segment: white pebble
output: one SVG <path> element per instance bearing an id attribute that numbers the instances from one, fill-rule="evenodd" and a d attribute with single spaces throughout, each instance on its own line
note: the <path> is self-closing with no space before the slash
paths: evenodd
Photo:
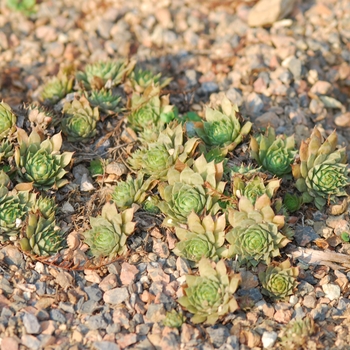
<path id="1" fill-rule="evenodd" d="M 264 348 L 268 348 L 272 347 L 275 343 L 277 339 L 277 333 L 275 332 L 269 332 L 265 331 L 262 336 L 263 349 Z"/>

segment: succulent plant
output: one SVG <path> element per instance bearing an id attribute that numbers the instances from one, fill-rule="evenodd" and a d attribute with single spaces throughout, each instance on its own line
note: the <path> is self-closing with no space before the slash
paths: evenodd
<path id="1" fill-rule="evenodd" d="M 59 72 L 58 76 L 52 78 L 46 82 L 41 93 L 41 98 L 45 103 L 54 104 L 64 98 L 68 93 L 72 91 L 73 86 L 74 78 L 66 74 L 60 73 Z"/>
<path id="2" fill-rule="evenodd" d="M 286 260 L 277 266 L 268 266 L 265 272 L 259 273 L 259 279 L 262 285 L 262 293 L 274 299 L 284 299 L 293 293 L 293 289 L 295 289 L 297 284 L 296 279 L 299 273 L 299 267 L 291 267 L 290 260 Z"/>
<path id="3" fill-rule="evenodd" d="M 105 88 L 111 88 L 111 87 L 122 83 L 127 75 L 133 70 L 135 63 L 134 61 L 129 62 L 126 60 L 119 60 L 117 61 L 105 61 L 107 62 L 100 61 L 92 64 L 86 65 L 84 71 L 77 72 L 76 77 L 79 82 L 83 85 L 86 90 L 100 89 Z"/>
<path id="4" fill-rule="evenodd" d="M 73 155 L 73 152 L 65 152 L 60 155 L 60 150 L 62 143 L 62 139 L 61 134 L 56 134 L 49 139 L 45 139 L 42 143 L 39 135 L 34 129 L 29 137 L 23 129 L 17 128 L 19 146 L 15 151 L 15 160 L 17 167 L 17 177 L 18 181 L 28 183 L 32 182 L 34 186 L 40 189 L 47 189 L 51 188 L 56 189 L 61 187 L 68 183 L 68 180 L 62 178 L 67 173 L 64 169 L 70 162 Z"/>
<path id="5" fill-rule="evenodd" d="M 274 128 L 268 126 L 266 136 L 260 134 L 257 138 L 251 137 L 250 147 L 251 149 L 251 157 L 256 160 L 259 165 L 265 170 L 279 177 L 290 174 L 292 170 L 291 165 L 293 163 L 296 152 L 294 136 L 285 137 L 282 135 L 276 136 Z"/>
<path id="6" fill-rule="evenodd" d="M 278 189 L 280 185 L 280 180 L 276 179 L 273 179 L 267 182 L 267 184 L 265 187 L 264 181 L 262 177 L 256 176 L 249 180 L 246 180 L 240 176 L 235 176 L 233 180 L 233 195 L 239 198 L 243 196 L 247 197 L 252 204 L 255 204 L 256 199 L 264 194 L 265 194 L 270 198 L 272 198 Z"/>
<path id="7" fill-rule="evenodd" d="M 225 214 L 217 216 L 214 220 L 211 215 L 204 216 L 202 219 L 193 212 L 188 217 L 186 228 L 180 227 L 175 227 L 176 236 L 180 240 L 176 245 L 173 251 L 176 255 L 181 256 L 191 261 L 199 262 L 202 257 L 210 258 L 212 260 L 219 260 L 220 254 L 224 249 L 226 221 Z"/>
<path id="8" fill-rule="evenodd" d="M 120 111 L 121 109 L 119 106 L 122 97 L 114 95 L 112 91 L 107 89 L 103 88 L 99 90 L 92 90 L 88 92 L 85 92 L 85 95 L 92 107 L 98 107 L 100 112 L 108 115 L 110 114 L 114 114 Z"/>
<path id="9" fill-rule="evenodd" d="M 239 165 L 234 164 L 230 166 L 231 173 L 231 177 L 238 175 L 243 175 L 247 178 L 249 178 L 255 175 L 260 171 L 261 167 L 256 168 L 252 165 L 251 164 L 246 166 L 243 163 Z"/>
<path id="10" fill-rule="evenodd" d="M 125 209 L 130 207 L 134 203 L 142 204 L 147 196 L 147 191 L 151 190 L 157 183 L 152 179 L 144 180 L 143 174 L 140 174 L 134 179 L 128 174 L 126 181 L 122 181 L 117 184 L 114 189 L 112 193 L 112 198 L 118 209 Z"/>
<path id="11" fill-rule="evenodd" d="M 295 320 L 289 323 L 284 330 L 283 334 L 281 338 L 281 342 L 280 344 L 282 348 L 290 350 L 298 350 L 302 348 L 304 349 L 311 348 L 306 344 L 311 338 L 312 335 L 316 334 L 318 328 L 315 324 L 314 320 L 310 316 L 306 316 L 303 320 Z"/>
<path id="12" fill-rule="evenodd" d="M 144 210 L 149 213 L 152 214 L 158 214 L 160 213 L 160 209 L 158 208 L 159 198 L 159 197 L 155 195 L 151 195 L 147 197 L 142 204 Z"/>
<path id="13" fill-rule="evenodd" d="M 340 149 L 336 150 L 337 144 L 337 135 L 334 130 L 323 143 L 321 134 L 317 128 L 314 128 L 313 132 L 308 140 L 302 142 L 299 153 L 300 157 L 300 163 L 293 165 L 293 176 L 296 181 L 296 188 L 302 193 L 303 203 L 309 203 L 314 202 L 317 209 L 322 209 L 328 201 L 334 202 L 337 197 L 346 196 L 345 187 L 349 185 L 349 180 L 346 162 L 346 152 L 345 147 Z"/>
<path id="14" fill-rule="evenodd" d="M 56 254 L 58 251 L 64 247 L 64 237 L 63 233 L 57 225 L 56 227 L 55 218 L 52 214 L 48 219 L 41 215 L 40 211 L 34 213 L 29 213 L 26 225 L 25 233 L 24 237 L 20 241 L 20 245 L 23 250 L 39 256 L 48 256 Z"/>
<path id="15" fill-rule="evenodd" d="M 31 123 L 32 130 L 36 129 L 36 132 L 42 135 L 46 134 L 47 132 L 46 131 L 50 124 L 51 125 L 56 125 L 60 122 L 59 121 L 56 117 L 53 112 L 48 109 L 44 108 L 41 106 L 34 105 L 30 105 L 28 108 L 28 118 Z"/>
<path id="16" fill-rule="evenodd" d="M 55 215 L 57 211 L 57 205 L 54 198 L 48 197 L 44 195 L 40 195 L 38 199 L 35 202 L 32 208 L 32 210 L 34 213 L 38 211 L 40 211 L 41 215 L 46 219 L 48 219 Z"/>
<path id="17" fill-rule="evenodd" d="M 169 104 L 169 95 L 160 97 L 160 86 L 149 86 L 142 95 L 136 94 L 134 93 L 132 97 L 128 102 L 128 107 L 130 111 L 128 118 L 129 123 L 131 128 L 139 132 L 144 132 L 149 129 L 153 131 L 160 128 L 166 123 L 168 123 L 177 117 L 177 109 L 173 106 Z"/>
<path id="18" fill-rule="evenodd" d="M 92 177 L 94 177 L 102 175 L 105 173 L 104 164 L 105 163 L 104 160 L 97 158 L 99 159 L 95 159 L 90 162 L 89 170 Z"/>
<path id="19" fill-rule="evenodd" d="M 279 249 L 285 246 L 290 240 L 278 231 L 284 227 L 284 216 L 276 215 L 271 207 L 271 201 L 266 194 L 257 199 L 254 207 L 247 197 L 241 197 L 238 204 L 238 210 L 229 209 L 228 218 L 232 228 L 226 235 L 226 239 L 230 244 L 229 248 L 221 254 L 225 257 L 233 257 L 237 255 L 240 261 L 245 264 L 257 266 L 260 261 L 269 264 L 272 258 L 280 255 Z"/>
<path id="20" fill-rule="evenodd" d="M 167 175 L 168 181 L 168 185 L 158 186 L 162 200 L 158 205 L 161 211 L 167 216 L 164 221 L 164 225 L 172 225 L 178 223 L 186 223 L 188 217 L 192 211 L 199 215 L 205 212 L 215 215 L 220 208 L 219 202 L 220 196 L 223 192 L 226 183 L 220 181 L 223 174 L 223 170 L 222 163 L 216 164 L 213 162 L 207 163 L 203 155 L 196 159 L 191 167 L 187 166 L 180 172 L 174 168 L 170 168 Z"/>
<path id="21" fill-rule="evenodd" d="M 157 142 L 146 145 L 135 152 L 129 160 L 129 163 L 134 171 L 139 171 L 156 179 L 166 179 L 167 173 L 170 167 L 174 165 L 178 161 L 184 163 L 192 156 L 197 145 L 197 139 L 194 138 L 189 140 L 184 144 L 184 136 L 181 124 L 174 127 L 169 126 L 159 134 Z"/>
<path id="22" fill-rule="evenodd" d="M 227 97 L 223 97 L 221 104 L 218 109 L 214 109 L 207 107 L 205 111 L 205 122 L 193 122 L 197 135 L 209 146 L 213 146 L 224 147 L 231 151 L 235 148 L 242 142 L 244 136 L 248 135 L 252 126 L 252 122 L 246 122 L 242 127 L 239 119 L 236 115 L 238 108 L 229 101 Z"/>
<path id="23" fill-rule="evenodd" d="M 286 193 L 283 200 L 283 204 L 286 209 L 291 213 L 295 212 L 295 211 L 299 210 L 303 203 L 303 197 L 295 194 Z"/>
<path id="24" fill-rule="evenodd" d="M 36 11 L 36 0 L 6 0 L 6 4 L 8 8 L 15 11 L 22 12 L 24 15 L 29 16 L 35 13 Z"/>
<path id="25" fill-rule="evenodd" d="M 70 103 L 68 102 L 64 105 L 63 110 L 65 116 L 62 120 L 61 124 L 63 133 L 67 136 L 68 141 L 77 142 L 79 141 L 83 142 L 87 142 L 98 133 L 96 127 L 97 121 L 100 119 L 98 109 L 96 106 L 93 110 L 88 101 L 85 97 L 81 97 L 80 100 L 74 100 Z"/>
<path id="26" fill-rule="evenodd" d="M 0 163 L 5 162 L 11 157 L 13 156 L 14 152 L 13 145 L 8 139 L 4 139 L 0 144 Z"/>
<path id="27" fill-rule="evenodd" d="M 127 237 L 132 234 L 135 228 L 135 222 L 132 221 L 134 209 L 132 208 L 127 209 L 120 213 L 117 210 L 115 204 L 107 203 L 103 206 L 101 216 L 95 218 L 90 216 L 90 222 L 92 229 L 84 232 L 85 242 L 89 245 L 92 255 L 99 258 L 100 256 L 113 258 L 126 252 L 127 249 L 126 244 Z"/>
<path id="28" fill-rule="evenodd" d="M 204 322 L 211 325 L 215 323 L 219 318 L 231 312 L 234 312 L 238 307 L 237 303 L 233 295 L 237 289 L 240 282 L 240 276 L 227 271 L 224 261 L 221 260 L 213 267 L 210 261 L 206 258 L 202 258 L 198 263 L 199 276 L 186 275 L 186 281 L 187 285 L 184 290 L 185 296 L 179 298 L 178 302 L 186 309 L 195 315 L 190 319 L 195 324 Z"/>
<path id="29" fill-rule="evenodd" d="M 158 86 L 162 88 L 168 85 L 172 79 L 173 78 L 169 78 L 161 79 L 161 73 L 155 75 L 154 73 L 149 70 L 144 70 L 140 68 L 141 69 L 134 69 L 134 70 L 129 76 L 129 81 L 134 92 L 141 93 L 145 91 L 148 87 L 153 85 Z"/>
<path id="30" fill-rule="evenodd" d="M 23 191 L 16 193 L 10 193 L 6 187 L 0 185 L 0 242 L 6 241 L 12 237 L 16 237 L 20 230 L 23 225 L 24 220 L 28 212 L 33 205 L 35 201 L 35 195 L 30 193 L 27 191 Z"/>
<path id="31" fill-rule="evenodd" d="M 0 140 L 2 140 L 8 136 L 9 135 L 15 132 L 16 128 L 17 117 L 13 113 L 10 106 L 4 102 L 0 102 Z"/>
<path id="32" fill-rule="evenodd" d="M 162 322 L 164 326 L 175 328 L 180 328 L 185 321 L 186 319 L 182 313 L 177 311 L 173 309 L 169 312 L 167 312 L 165 319 L 164 318 Z"/>

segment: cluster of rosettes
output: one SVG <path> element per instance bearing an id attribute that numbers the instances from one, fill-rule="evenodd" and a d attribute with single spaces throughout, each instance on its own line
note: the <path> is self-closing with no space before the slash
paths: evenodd
<path id="1" fill-rule="evenodd" d="M 212 325 L 219 318 L 237 309 L 237 303 L 233 295 L 238 287 L 240 278 L 229 269 L 230 262 L 253 269 L 259 267 L 262 292 L 271 298 L 282 299 L 293 293 L 299 269 L 291 267 L 288 260 L 278 265 L 274 260 L 292 238 L 292 230 L 286 223 L 288 213 L 298 211 L 303 204 L 312 203 L 319 209 L 345 195 L 345 188 L 349 183 L 344 149 L 337 149 L 337 137 L 335 131 L 324 141 L 316 128 L 309 139 L 303 142 L 298 153 L 293 136 L 276 135 L 274 128 L 267 128 L 266 133 L 250 138 L 250 155 L 257 166 L 232 165 L 233 159 L 239 158 L 239 145 L 249 137 L 253 125 L 239 114 L 237 107 L 225 97 L 216 105 L 207 106 L 201 116 L 192 112 L 179 117 L 177 108 L 170 104 L 170 95 L 162 95 L 162 89 L 172 79 L 162 79 L 160 75 L 135 67 L 135 62 L 121 61 L 95 62 L 76 74 L 72 68 L 64 68 L 43 87 L 41 97 L 45 107 L 32 105 L 28 108 L 28 117 L 32 132 L 28 134 L 16 125 L 17 118 L 6 103 L 0 103 L 0 171 L 0 226 L 0 241 L 18 241 L 23 250 L 42 256 L 54 255 L 66 246 L 65 235 L 56 223 L 56 203 L 49 195 L 69 182 L 65 175 L 73 157 L 73 152 L 61 152 L 62 140 L 61 132 L 68 142 L 92 143 L 99 133 L 100 121 L 108 117 L 124 117 L 125 129 L 133 137 L 125 163 L 137 176 L 130 175 L 115 182 L 110 196 L 111 202 L 104 203 L 100 216 L 90 218 L 91 229 L 81 233 L 92 257 L 112 259 L 127 252 L 127 239 L 135 231 L 134 212 L 140 208 L 152 215 L 162 214 L 163 225 L 174 232 L 177 238 L 173 253 L 187 260 L 193 268 L 198 268 L 198 274 L 188 275 L 179 303 L 194 315 L 192 319 L 194 323 L 206 322 Z M 104 169 L 110 159 L 93 159 L 90 164 L 91 176 L 101 175 L 103 187 Z M 181 314 L 171 312 L 164 323 L 180 325 L 183 319 Z M 285 193 L 283 201 L 279 198 L 283 182 L 302 194 Z"/>

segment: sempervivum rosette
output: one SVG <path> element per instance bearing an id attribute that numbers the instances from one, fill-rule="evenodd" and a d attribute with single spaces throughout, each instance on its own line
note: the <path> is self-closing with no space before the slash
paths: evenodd
<path id="1" fill-rule="evenodd" d="M 171 167 L 167 174 L 168 184 L 162 184 L 158 186 L 162 200 L 158 205 L 159 209 L 167 216 L 164 221 L 164 225 L 172 225 L 178 223 L 186 223 L 189 215 L 193 212 L 199 215 L 205 212 L 215 215 L 220 208 L 219 204 L 220 194 L 224 192 L 225 183 L 220 181 L 223 175 L 223 163 L 216 164 L 214 161 L 208 163 L 203 155 L 194 161 L 191 167 L 185 166 L 183 170 L 179 171 Z"/>
<path id="2" fill-rule="evenodd" d="M 129 235 L 133 233 L 136 223 L 132 221 L 134 210 L 133 208 L 127 209 L 120 213 L 118 212 L 116 207 L 114 204 L 106 203 L 102 209 L 101 216 L 95 217 L 90 217 L 90 223 L 92 227 L 90 230 L 84 232 L 85 242 L 89 245 L 92 255 L 99 258 L 100 256 L 113 258 L 126 252 L 126 241 Z"/>
<path id="3" fill-rule="evenodd" d="M 187 285 L 184 290 L 186 296 L 179 298 L 178 302 L 186 309 L 194 315 L 190 320 L 194 323 L 201 323 L 214 324 L 222 316 L 235 311 L 238 307 L 237 303 L 233 295 L 237 289 L 240 282 L 240 276 L 232 273 L 228 272 L 223 260 L 221 260 L 213 267 L 210 261 L 206 258 L 202 258 L 198 264 L 199 276 L 187 275 L 186 280 Z"/>
<path id="4" fill-rule="evenodd" d="M 256 138 L 251 137 L 250 148 L 251 146 L 251 155 L 263 169 L 279 177 L 290 174 L 292 170 L 291 165 L 293 163 L 296 152 L 295 145 L 294 136 L 285 137 L 282 135 L 276 136 L 274 128 L 268 126 L 266 135 L 261 135 Z"/>
<path id="5" fill-rule="evenodd" d="M 63 133 L 67 136 L 68 141 L 75 142 L 79 141 L 86 142 L 88 141 L 97 134 L 96 125 L 100 117 L 99 118 L 98 106 L 92 109 L 88 101 L 85 97 L 81 97 L 80 100 L 74 100 L 70 103 L 68 102 L 64 105 L 63 110 L 65 116 L 62 120 L 61 125 Z"/>
<path id="6" fill-rule="evenodd" d="M 173 251 L 176 255 L 181 256 L 191 261 L 198 262 L 203 256 L 214 260 L 218 260 L 222 251 L 224 250 L 223 246 L 225 239 L 225 233 L 226 221 L 225 214 L 217 216 L 215 219 L 210 214 L 201 218 L 193 212 L 188 217 L 186 228 L 182 227 L 175 227 L 176 235 L 179 241 Z"/>
<path id="7" fill-rule="evenodd" d="M 222 253 L 224 257 L 233 257 L 237 255 L 241 262 L 250 265 L 256 266 L 261 262 L 270 263 L 271 258 L 281 255 L 279 249 L 285 246 L 290 240 L 278 231 L 284 227 L 284 216 L 280 215 L 276 215 L 271 207 L 271 201 L 266 194 L 257 199 L 254 206 L 247 197 L 242 197 L 239 201 L 238 206 L 238 210 L 230 209 L 228 218 L 232 228 L 226 235 L 226 239 L 230 244 L 228 250 Z"/>
<path id="8" fill-rule="evenodd" d="M 218 108 L 214 109 L 207 107 L 205 113 L 205 121 L 201 122 L 194 122 L 195 131 L 200 138 L 205 142 L 205 144 L 211 147 L 225 147 L 229 150 L 233 150 L 236 146 L 242 142 L 244 136 L 245 136 L 249 133 L 252 126 L 252 122 L 247 122 L 242 126 L 237 114 L 238 110 L 238 107 L 230 102 L 227 97 L 224 97 L 221 102 Z"/>
<path id="9" fill-rule="evenodd" d="M 292 294 L 297 284 L 296 279 L 299 273 L 298 267 L 291 267 L 289 260 L 287 260 L 277 266 L 271 266 L 267 267 L 266 271 L 259 273 L 259 279 L 261 283 L 263 288 L 262 293 L 275 299 L 284 299 Z"/>
<path id="10" fill-rule="evenodd" d="M 303 202 L 306 203 L 314 202 L 318 209 L 322 209 L 328 201 L 334 202 L 337 197 L 346 196 L 345 187 L 349 185 L 349 180 L 346 159 L 346 152 L 345 147 L 337 150 L 337 135 L 335 131 L 331 133 L 326 140 L 322 143 L 322 137 L 318 129 L 316 127 L 307 141 L 303 141 L 300 147 L 300 163 L 293 165 L 293 175 L 296 181 L 296 186 L 299 191 L 302 192 Z"/>
<path id="11" fill-rule="evenodd" d="M 63 178 L 67 172 L 63 169 L 70 163 L 73 153 L 71 152 L 65 152 L 61 154 L 60 150 L 62 143 L 61 133 L 53 135 L 50 139 L 47 139 L 42 142 L 40 136 L 34 129 L 29 137 L 23 129 L 17 128 L 19 147 L 15 151 L 15 159 L 17 167 L 17 174 L 18 181 L 28 183 L 32 182 L 34 187 L 41 189 L 47 189 L 51 188 L 56 189 L 61 187 L 68 183 L 68 180 Z"/>

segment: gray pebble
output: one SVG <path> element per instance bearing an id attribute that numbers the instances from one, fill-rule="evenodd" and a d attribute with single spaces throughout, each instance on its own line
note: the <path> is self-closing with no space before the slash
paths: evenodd
<path id="1" fill-rule="evenodd" d="M 330 299 L 331 301 L 339 298 L 340 296 L 341 291 L 339 285 L 333 284 L 324 284 L 322 287 L 326 297 Z"/>
<path id="2" fill-rule="evenodd" d="M 301 296 L 307 295 L 308 294 L 314 291 L 314 288 L 310 283 L 303 281 L 302 280 L 298 286 L 298 290 Z"/>
<path id="3" fill-rule="evenodd" d="M 97 285 L 93 285 L 88 287 L 87 288 L 86 286 L 85 291 L 88 295 L 90 300 L 97 301 L 97 302 L 101 300 L 102 298 L 102 292 L 98 286 Z"/>
<path id="4" fill-rule="evenodd" d="M 94 315 L 89 318 L 86 324 L 91 330 L 104 329 L 106 328 L 108 324 L 102 315 Z"/>
<path id="5" fill-rule="evenodd" d="M 204 93 L 213 93 L 219 90 L 219 87 L 217 83 L 213 82 L 203 82 L 200 89 L 198 89 Z"/>
<path id="6" fill-rule="evenodd" d="M 328 305 L 323 304 L 319 304 L 315 309 L 311 310 L 310 315 L 315 321 L 324 321 L 326 317 L 326 315 L 329 309 Z"/>
<path id="7" fill-rule="evenodd" d="M 51 319 L 60 323 L 66 323 L 66 318 L 64 314 L 60 311 L 56 309 L 53 309 L 49 311 L 50 317 Z"/>
<path id="8" fill-rule="evenodd" d="M 123 287 L 124 288 L 116 288 L 109 290 L 108 291 L 104 293 L 103 299 L 106 303 L 115 304 L 119 304 L 129 299 L 129 294 L 127 288 Z"/>
<path id="9" fill-rule="evenodd" d="M 41 327 L 39 321 L 38 323 L 38 319 L 34 315 L 26 312 L 23 318 L 23 323 L 27 333 L 30 334 L 37 334 L 41 331 Z"/>
<path id="10" fill-rule="evenodd" d="M 248 95 L 245 100 L 245 106 L 249 114 L 258 114 L 263 109 L 264 105 L 263 101 L 262 100 L 259 95 L 254 92 Z"/>
<path id="11" fill-rule="evenodd" d="M 31 335 L 25 334 L 21 337 L 21 343 L 22 341 L 23 345 L 32 350 L 39 350 L 41 346 L 41 341 L 39 340 L 35 337 Z"/>
<path id="12" fill-rule="evenodd" d="M 210 340 L 215 347 L 219 347 L 225 343 L 227 339 L 230 335 L 230 333 L 228 329 L 226 327 L 218 325 L 215 325 L 215 326 L 207 328 L 206 330 L 209 335 L 210 339 Z"/>
<path id="13" fill-rule="evenodd" d="M 269 332 L 265 331 L 262 336 L 262 341 L 264 349 L 265 348 L 271 348 L 275 343 L 277 339 L 277 335 L 278 336 L 276 332 Z"/>
<path id="14" fill-rule="evenodd" d="M 104 341 L 97 341 L 93 343 L 93 349 L 96 350 L 119 350 L 120 348 L 118 345 L 112 342 Z"/>
<path id="15" fill-rule="evenodd" d="M 239 108 L 243 103 L 243 98 L 241 93 L 238 89 L 234 88 L 231 88 L 227 90 L 226 93 L 227 98 L 233 103 L 237 105 Z"/>
<path id="16" fill-rule="evenodd" d="M 304 247 L 309 243 L 319 238 L 319 237 L 312 227 L 306 226 L 297 226 L 295 230 L 295 235 L 294 237 L 298 245 Z"/>

